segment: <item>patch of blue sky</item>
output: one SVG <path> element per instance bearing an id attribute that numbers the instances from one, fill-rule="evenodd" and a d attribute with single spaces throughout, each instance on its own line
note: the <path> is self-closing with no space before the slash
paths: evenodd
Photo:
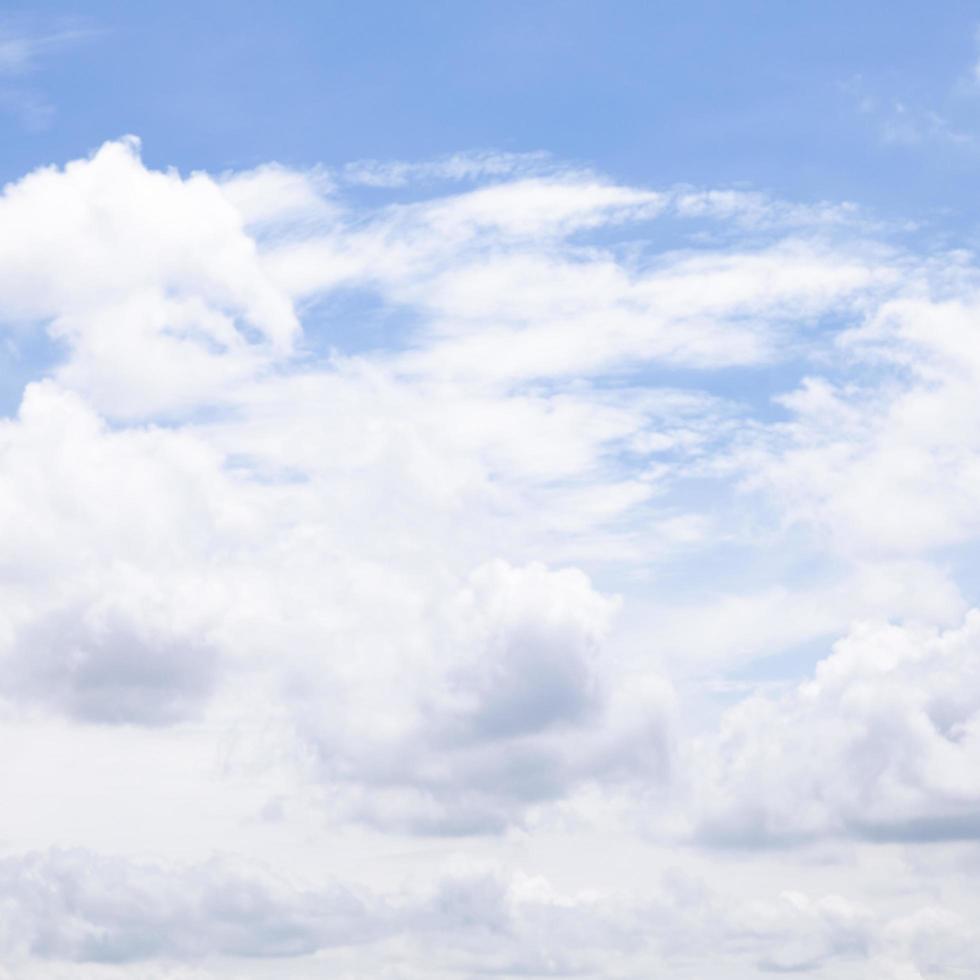
<path id="1" fill-rule="evenodd" d="M 937 549 L 932 558 L 936 565 L 955 583 L 967 606 L 975 608 L 980 607 L 980 548 L 975 531 L 968 529 L 964 534 L 962 541 L 954 545 Z"/>
<path id="2" fill-rule="evenodd" d="M 666 539 L 661 546 L 646 547 L 631 560 L 618 555 L 608 560 L 597 558 L 583 562 L 600 588 L 615 593 L 668 604 L 708 604 L 722 597 L 752 597 L 779 588 L 791 592 L 823 589 L 845 570 L 840 561 L 819 547 L 813 530 L 801 527 L 783 527 L 777 537 L 772 528 L 772 516 L 763 500 L 747 497 L 725 480 L 681 479 L 643 504 L 633 508 L 608 527 L 609 534 L 621 534 L 625 543 L 656 540 L 657 530 L 675 518 L 683 520 L 696 513 L 703 523 L 704 534 L 687 541 Z"/>
<path id="3" fill-rule="evenodd" d="M 0 417 L 7 418 L 16 416 L 22 400 L 24 390 L 27 385 L 51 372 L 64 357 L 64 345 L 50 338 L 44 330 L 38 326 L 23 325 L 0 333 Z"/>
<path id="4" fill-rule="evenodd" d="M 887 214 L 924 214 L 950 205 L 949 225 L 975 226 L 975 209 L 961 207 L 973 192 L 980 102 L 968 84 L 974 61 L 976 6 L 963 0 L 926 6 L 914 0 L 829 1 L 818 6 L 764 0 L 735 4 L 721 0 L 599 3 L 594 0 L 477 0 L 462 5 L 448 0 L 278 3 L 219 0 L 146 4 L 93 0 L 81 12 L 73 1 L 7 3 L 4 18 L 13 28 L 43 33 L 68 20 L 85 23 L 93 36 L 68 50 L 40 54 L 30 72 L 1 83 L 51 107 L 50 117 L 33 132 L 15 111 L 0 118 L 0 174 L 8 180 L 39 164 L 81 155 L 108 138 L 135 131 L 143 137 L 147 164 L 217 171 L 246 168 L 273 159 L 293 165 L 342 165 L 352 160 L 427 159 L 478 147 L 520 152 L 546 149 L 558 159 L 583 161 L 638 185 L 730 186 L 741 181 L 793 200 L 859 200 Z"/>
<path id="5" fill-rule="evenodd" d="M 811 368 L 809 360 L 794 357 L 769 363 L 717 368 L 698 368 L 680 367 L 649 361 L 599 379 L 597 385 L 615 388 L 626 382 L 633 386 L 656 390 L 671 389 L 688 392 L 708 394 L 742 410 L 742 417 L 761 423 L 784 421 L 789 417 L 788 411 L 778 398 L 794 389 Z"/>
<path id="6" fill-rule="evenodd" d="M 808 640 L 788 647 L 770 655 L 753 658 L 746 663 L 726 673 L 728 679 L 735 682 L 757 682 L 792 681 L 811 676 L 817 664 L 828 657 L 831 653 L 832 644 L 839 634 L 839 629 L 829 626 L 824 633 Z"/>
<path id="7" fill-rule="evenodd" d="M 787 226 L 775 209 L 781 202 L 756 194 L 760 208 L 769 203 L 775 207 L 771 217 L 760 214 L 754 219 L 749 212 L 750 201 L 746 201 L 742 221 L 734 207 L 730 217 L 720 210 L 717 214 L 685 212 L 678 208 L 678 199 L 685 195 L 695 195 L 708 190 L 732 191 L 734 195 L 749 193 L 730 188 L 699 188 L 661 186 L 646 184 L 641 188 L 664 194 L 664 207 L 647 215 L 631 215 L 607 225 L 576 232 L 569 236 L 568 242 L 574 246 L 605 249 L 639 270 L 689 252 L 695 254 L 724 248 L 736 241 L 740 247 L 765 247 L 788 237 L 793 229 Z"/>
<path id="8" fill-rule="evenodd" d="M 299 312 L 304 327 L 300 355 L 315 362 L 328 359 L 333 353 L 348 356 L 380 352 L 397 352 L 412 348 L 426 322 L 422 314 L 412 307 L 389 302 L 375 290 L 365 287 L 346 287 L 333 290 L 303 304 Z"/>

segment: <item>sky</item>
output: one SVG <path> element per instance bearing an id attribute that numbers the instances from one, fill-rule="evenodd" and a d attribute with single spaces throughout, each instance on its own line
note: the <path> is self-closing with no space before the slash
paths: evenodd
<path id="1" fill-rule="evenodd" d="M 197 980 L 520 977 L 931 980 L 980 973 L 980 348 L 980 271 L 973 180 L 980 157 L 980 16 L 974 4 L 697 2 L 125 3 L 0 5 L 0 980 Z"/>

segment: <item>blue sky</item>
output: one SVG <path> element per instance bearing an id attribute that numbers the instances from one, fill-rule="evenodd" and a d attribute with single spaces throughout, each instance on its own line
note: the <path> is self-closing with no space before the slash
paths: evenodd
<path id="1" fill-rule="evenodd" d="M 980 973 L 980 291 L 974 175 L 980 152 L 980 11 L 968 4 L 501 2 L 5 5 L 0 24 L 0 980 L 262 980 L 574 977 L 755 980 L 776 972 L 828 980 L 932 980 Z"/>
<path id="2" fill-rule="evenodd" d="M 933 221 L 939 211 L 960 234 L 972 235 L 972 216 L 963 212 L 978 154 L 973 138 L 959 145 L 948 133 L 969 134 L 980 116 L 980 97 L 969 81 L 977 55 L 973 4 L 950 2 L 928 9 L 916 2 L 821 3 L 615 2 L 378 3 L 356 3 L 57 4 L 5 4 L 5 22 L 44 34 L 78 31 L 78 39 L 38 51 L 32 71 L 4 80 L 7 91 L 52 108 L 50 117 L 27 125 L 11 110 L 2 117 L 3 175 L 9 179 L 37 164 L 86 152 L 104 138 L 139 130 L 150 164 L 216 170 L 247 167 L 272 158 L 296 167 L 361 159 L 426 158 L 466 149 L 545 150 L 563 159 L 586 161 L 625 180 L 656 184 L 747 185 L 799 200 L 856 199 L 886 215 Z M 884 136 L 900 105 L 908 133 Z"/>

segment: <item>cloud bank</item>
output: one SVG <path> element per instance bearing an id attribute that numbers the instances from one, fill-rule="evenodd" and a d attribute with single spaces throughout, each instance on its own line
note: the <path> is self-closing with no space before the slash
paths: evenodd
<path id="1" fill-rule="evenodd" d="M 429 163 L 368 162 L 304 173 L 275 164 L 223 175 L 150 170 L 132 137 L 7 185 L 0 197 L 0 328 L 10 351 L 35 351 L 20 402 L 0 423 L 0 721 L 11 747 L 0 752 L 11 800 L 1 862 L 4 960 L 16 976 L 236 976 L 261 976 L 285 957 L 291 976 L 586 975 L 754 976 L 771 971 L 913 978 L 975 968 L 975 902 L 959 871 L 980 854 L 973 542 L 980 520 L 975 408 L 977 275 L 969 255 L 928 256 L 850 204 L 799 205 L 724 189 L 630 187 L 542 156 L 460 155 Z M 724 889 L 705 867 L 756 868 Z"/>

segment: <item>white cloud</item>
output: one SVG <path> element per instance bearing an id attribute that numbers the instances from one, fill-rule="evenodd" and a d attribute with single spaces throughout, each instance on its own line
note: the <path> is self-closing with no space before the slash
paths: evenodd
<path id="1" fill-rule="evenodd" d="M 8 962 L 28 958 L 121 964 L 159 959 L 190 959 L 222 955 L 241 957 L 293 957 L 311 954 L 323 946 L 357 943 L 376 931 L 357 896 L 339 887 L 304 894 L 274 881 L 215 863 L 174 871 L 145 864 L 137 864 L 77 851 L 56 851 L 0 860 L 0 878 L 7 908 L 0 938 Z"/>
<path id="2" fill-rule="evenodd" d="M 754 697 L 731 709 L 723 718 L 718 736 L 706 738 L 694 763 L 702 770 L 700 834 L 727 843 L 762 844 L 826 834 L 851 834 L 876 839 L 938 840 L 980 836 L 980 782 L 976 779 L 980 707 L 975 680 L 980 614 L 973 610 L 960 628 L 939 632 L 933 629 L 874 624 L 861 625 L 835 645 L 833 654 L 819 663 L 812 678 L 781 698 Z"/>
<path id="3" fill-rule="evenodd" d="M 248 975 L 333 976 L 393 975 L 398 977 L 467 976 L 475 971 L 510 976 L 644 976 L 655 970 L 693 978 L 724 961 L 727 975 L 743 980 L 770 972 L 823 972 L 836 977 L 920 977 L 976 967 L 976 930 L 965 912 L 947 905 L 919 904 L 903 912 L 886 912 L 834 893 L 815 896 L 795 889 L 734 902 L 731 889 L 710 889 L 701 880 L 672 869 L 641 896 L 624 891 L 560 889 L 547 878 L 462 859 L 434 870 L 413 886 L 381 891 L 336 883 L 301 886 L 228 861 L 170 867 L 74 850 L 12 855 L 0 860 L 5 909 L 0 945 L 12 976 L 105 978 L 126 974 L 188 980 Z"/>
<path id="4" fill-rule="evenodd" d="M 388 303 L 423 314 L 422 326 L 402 341 L 409 349 L 400 362 L 403 371 L 497 382 L 589 376 L 655 362 L 676 366 L 719 367 L 772 361 L 796 323 L 850 310 L 859 296 L 893 283 L 896 273 L 881 250 L 844 249 L 780 234 L 805 219 L 798 213 L 764 206 L 757 198 L 647 192 L 610 184 L 592 176 L 560 174 L 518 179 L 444 198 L 379 209 L 370 219 L 330 224 L 320 235 L 305 233 L 293 242 L 276 241 L 267 258 L 273 278 L 296 297 L 341 286 L 374 290 Z M 611 249 L 579 243 L 574 237 L 592 229 L 655 220 L 670 208 L 672 216 L 726 218 L 768 223 L 770 240 L 741 251 L 676 251 L 654 258 L 627 258 Z M 810 221 L 826 223 L 822 212 Z"/>
<path id="5" fill-rule="evenodd" d="M 438 160 L 422 162 L 364 160 L 351 163 L 342 168 L 341 177 L 345 183 L 381 188 L 396 188 L 428 181 L 463 181 L 516 176 L 555 169 L 554 164 L 546 153 L 505 153 L 488 151 L 453 154 Z"/>
<path id="6" fill-rule="evenodd" d="M 37 24 L 27 19 L 0 15 L 0 111 L 16 116 L 27 130 L 37 132 L 49 127 L 56 114 L 56 109 L 43 94 L 30 84 L 31 77 L 53 56 L 98 37 L 101 32 L 75 19 L 49 25 L 46 29 L 39 29 Z"/>
<path id="7" fill-rule="evenodd" d="M 614 604 L 594 592 L 585 576 L 574 570 L 550 571 L 541 566 L 518 568 L 497 562 L 477 568 L 457 594 L 439 599 L 443 608 L 425 634 L 398 629 L 402 642 L 389 648 L 376 629 L 368 651 L 364 636 L 351 636 L 348 660 L 329 675 L 306 673 L 300 686 L 301 727 L 314 742 L 321 778 L 352 791 L 350 806 L 371 823 L 425 833 L 495 832 L 523 819 L 531 807 L 561 799 L 586 780 L 662 782 L 669 771 L 672 700 L 668 685 L 654 677 L 626 691 L 603 669 L 601 644 Z M 365 656 L 374 656 L 374 669 L 363 670 Z"/>
<path id="8" fill-rule="evenodd" d="M 89 27 L 65 25 L 60 28 L 44 32 L 28 31 L 25 24 L 19 24 L 9 19 L 0 23 L 0 75 L 22 75 L 34 69 L 41 58 L 49 54 L 85 41 L 97 36 L 99 32 Z"/>
<path id="9" fill-rule="evenodd" d="M 200 173 L 184 180 L 174 173 L 151 173 L 140 164 L 134 140 L 106 144 L 91 159 L 70 163 L 64 170 L 42 169 L 5 188 L 0 204 L 0 321 L 43 325 L 52 338 L 67 345 L 73 355 L 59 370 L 60 379 L 115 415 L 138 416 L 196 405 L 229 381 L 248 377 L 272 357 L 287 351 L 299 328 L 290 301 L 270 281 L 259 263 L 254 243 L 244 232 L 242 219 L 210 178 Z"/>
<path id="10" fill-rule="evenodd" d="M 791 520 L 815 526 L 831 535 L 840 550 L 867 556 L 922 554 L 972 539 L 978 531 L 976 405 L 973 393 L 978 374 L 975 338 L 976 289 L 966 270 L 954 270 L 949 281 L 930 284 L 925 275 L 912 279 L 907 296 L 888 300 L 871 311 L 862 327 L 841 334 L 842 351 L 871 373 L 870 384 L 811 377 L 781 401 L 791 414 L 791 420 L 767 433 L 770 445 L 746 455 L 745 465 L 754 469 L 748 484 L 766 488 Z M 958 291 L 955 299 L 941 295 L 952 287 Z"/>

